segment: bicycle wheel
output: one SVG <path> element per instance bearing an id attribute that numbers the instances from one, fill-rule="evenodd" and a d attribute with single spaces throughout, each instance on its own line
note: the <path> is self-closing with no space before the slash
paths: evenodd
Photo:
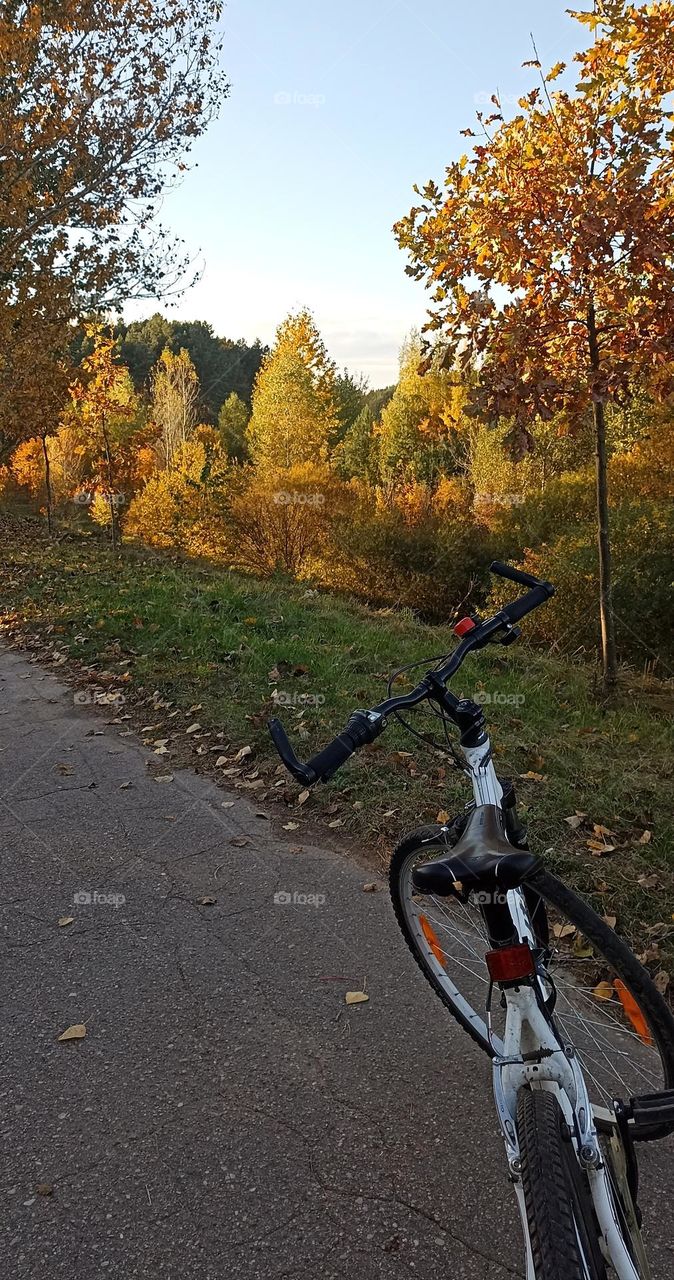
<path id="1" fill-rule="evenodd" d="M 552 1093 L 523 1089 L 518 1094 L 517 1133 L 520 1150 L 521 1174 L 530 1244 L 536 1280 L 606 1280 L 606 1271 L 598 1242 L 598 1230 L 586 1177 L 577 1162 L 558 1102 Z"/>
<path id="2" fill-rule="evenodd" d="M 523 888 L 534 933 L 545 954 L 545 986 L 550 1017 L 564 1043 L 573 1045 L 582 1066 L 593 1106 L 611 1109 L 614 1098 L 657 1092 L 674 1085 L 674 1018 L 648 974 L 617 934 L 579 897 L 546 870 L 538 870 Z M 398 923 L 421 970 L 447 1008 L 481 1048 L 490 1055 L 501 1052 L 506 1007 L 497 990 L 491 1005 L 492 1040 L 488 1033 L 486 1007 L 489 979 L 484 956 L 490 947 L 483 916 L 472 894 L 467 903 L 458 898 L 417 894 L 412 882 L 413 869 L 423 862 L 447 855 L 451 843 L 442 827 L 426 827 L 407 836 L 394 852 L 390 873 L 391 896 Z M 662 1136 L 661 1128 L 648 1136 Z"/>

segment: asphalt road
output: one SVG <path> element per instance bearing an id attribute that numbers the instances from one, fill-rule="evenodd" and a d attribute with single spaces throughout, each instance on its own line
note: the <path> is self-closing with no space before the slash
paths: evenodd
<path id="1" fill-rule="evenodd" d="M 150 754 L 132 737 L 121 738 L 100 713 L 74 705 L 73 692 L 14 652 L 0 652 L 0 856 L 2 864 L 2 1029 L 1 1038 L 2 1214 L 7 1280 L 162 1277 L 172 1280 L 278 1280 L 282 1277 L 493 1280 L 522 1275 L 520 1234 L 492 1107 L 488 1065 L 452 1022 L 416 970 L 397 931 L 385 892 L 363 893 L 371 874 L 348 858 L 311 846 L 294 853 L 289 835 L 256 815 L 256 808 L 189 771 L 159 784 L 146 765 Z M 656 1280 L 667 1280 L 674 1269 L 671 1240 L 672 1160 L 661 1148 L 646 1151 L 649 1236 Z M 73 1024 L 85 1024 L 86 1038 L 62 1044 L 56 1037 Z M 366 987 L 370 1002 L 346 1008 L 345 992 Z M 274 902 L 278 892 L 318 898 L 318 902 Z"/>

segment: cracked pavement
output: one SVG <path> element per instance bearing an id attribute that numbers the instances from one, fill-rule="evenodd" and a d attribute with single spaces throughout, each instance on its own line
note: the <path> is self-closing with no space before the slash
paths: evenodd
<path id="1" fill-rule="evenodd" d="M 2 915 L 2 1220 L 8 1278 L 166 1277 L 171 1280 L 279 1280 L 283 1277 L 497 1280 L 523 1275 L 520 1233 L 493 1110 L 488 1064 L 447 1015 L 416 969 L 394 923 L 386 892 L 362 893 L 372 873 L 346 857 L 304 843 L 301 853 L 247 801 L 186 770 L 160 785 L 146 766 L 157 758 L 94 712 L 74 704 L 72 691 L 18 653 L 0 649 L 0 836 L 3 874 Z M 655 1280 L 671 1275 L 673 1255 L 667 1227 L 674 1179 L 666 1151 L 654 1145 L 643 1152 L 646 1219 Z M 321 906 L 276 904 L 277 891 L 325 895 Z M 366 983 L 370 1003 L 346 1008 L 343 994 Z M 58 1044 L 57 1035 L 76 1022 L 88 1028 L 84 1040 Z M 116 895 L 116 902 L 77 902 L 77 894 Z"/>

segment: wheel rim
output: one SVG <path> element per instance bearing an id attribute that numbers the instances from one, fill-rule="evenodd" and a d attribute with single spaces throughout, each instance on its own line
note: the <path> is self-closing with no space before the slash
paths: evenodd
<path id="1" fill-rule="evenodd" d="M 555 1003 L 553 1018 L 562 1042 L 573 1045 L 585 1077 L 592 1105 L 612 1109 L 613 1099 L 660 1091 L 668 1084 L 660 1050 L 646 1017 L 610 960 L 553 903 L 546 899 L 550 928 L 550 955 L 545 995 Z M 492 1000 L 490 1047 L 486 1007 L 490 981 L 483 955 L 490 947 L 480 909 L 471 902 L 466 905 L 458 899 L 417 894 L 412 883 L 412 872 L 418 864 L 448 853 L 442 846 L 412 850 L 401 866 L 398 885 L 400 903 L 410 937 L 423 963 L 457 1014 L 486 1047 L 499 1055 L 503 1046 L 504 1009 L 497 989 Z"/>

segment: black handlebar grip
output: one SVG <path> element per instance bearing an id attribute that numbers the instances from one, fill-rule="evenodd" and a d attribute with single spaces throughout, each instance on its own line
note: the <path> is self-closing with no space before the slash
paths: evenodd
<path id="1" fill-rule="evenodd" d="M 312 781 L 328 780 L 351 756 L 357 748 L 346 735 L 339 735 L 325 748 L 307 762 L 306 768 L 312 777 Z"/>
<path id="2" fill-rule="evenodd" d="M 541 581 L 532 575 L 499 561 L 493 561 L 490 566 L 490 572 L 519 584 L 533 588 L 537 587 L 541 585 Z"/>
<path id="3" fill-rule="evenodd" d="M 353 713 L 344 731 L 339 735 L 324 749 L 305 763 L 298 760 L 279 719 L 273 719 L 268 722 L 269 731 L 284 765 L 297 781 L 309 786 L 320 780 L 327 780 L 363 745 L 374 740 L 383 731 L 386 722 L 383 717 L 372 717 L 367 712 L 358 710 Z"/>
<path id="4" fill-rule="evenodd" d="M 540 582 L 536 587 L 518 599 L 505 606 L 502 612 L 511 624 L 516 622 L 541 604 L 545 603 L 556 592 L 552 584 L 545 582 Z"/>

